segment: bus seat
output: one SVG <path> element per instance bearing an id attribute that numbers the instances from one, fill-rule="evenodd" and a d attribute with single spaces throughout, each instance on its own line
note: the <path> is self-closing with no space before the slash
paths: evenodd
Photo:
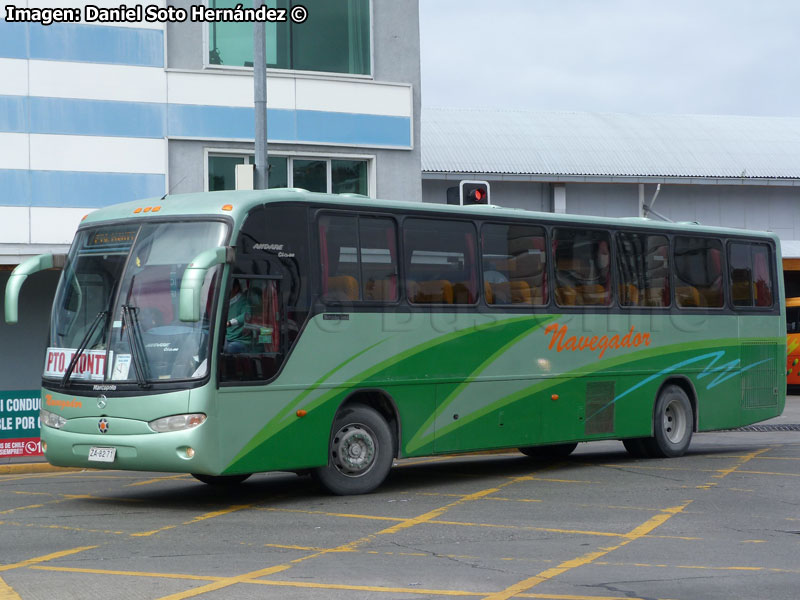
<path id="1" fill-rule="evenodd" d="M 527 304 L 532 305 L 534 301 L 530 286 L 526 282 L 518 280 L 512 280 L 510 283 L 510 287 L 512 303 L 517 304 Z"/>
<path id="2" fill-rule="evenodd" d="M 751 302 L 751 285 L 749 280 L 747 281 L 733 281 L 731 288 L 732 296 L 734 304 L 742 304 L 749 305 Z"/>
<path id="3" fill-rule="evenodd" d="M 396 285 L 391 277 L 386 279 L 371 279 L 364 284 L 364 300 L 391 302 L 397 300 Z"/>
<path id="4" fill-rule="evenodd" d="M 600 284 L 589 284 L 587 285 L 579 286 L 577 292 L 581 305 L 606 305 L 608 296 L 606 288 Z"/>
<path id="5" fill-rule="evenodd" d="M 701 301 L 699 291 L 694 286 L 681 286 L 676 288 L 676 301 L 678 306 L 687 307 L 701 307 Z"/>
<path id="6" fill-rule="evenodd" d="M 576 305 L 577 295 L 576 289 L 570 286 L 556 286 L 556 302 L 562 306 L 572 306 Z"/>
<path id="7" fill-rule="evenodd" d="M 714 285 L 702 288 L 699 290 L 702 302 L 701 306 L 714 307 L 721 307 L 723 304 L 723 293 L 720 281 L 719 285 Z"/>
<path id="8" fill-rule="evenodd" d="M 494 297 L 493 293 L 492 288 L 489 282 L 485 281 L 484 284 L 484 294 L 485 300 L 487 304 L 494 304 Z"/>
<path id="9" fill-rule="evenodd" d="M 420 282 L 408 281 L 408 296 L 410 301 L 414 303 L 425 304 L 453 304 L 454 298 L 452 284 L 446 280 L 434 280 L 430 281 L 422 281 Z"/>
<path id="10" fill-rule="evenodd" d="M 454 302 L 457 304 L 474 304 L 475 300 L 474 295 L 471 290 L 471 286 L 469 282 L 461 282 L 454 285 L 453 288 Z"/>
<path id="11" fill-rule="evenodd" d="M 636 306 L 640 305 L 640 300 L 643 296 L 635 285 L 631 284 L 620 284 L 618 289 L 620 301 L 620 304 L 624 306 Z"/>
<path id="12" fill-rule="evenodd" d="M 328 277 L 328 290 L 325 296 L 327 300 L 342 301 L 357 301 L 359 297 L 358 283 L 355 277 L 347 275 Z"/>

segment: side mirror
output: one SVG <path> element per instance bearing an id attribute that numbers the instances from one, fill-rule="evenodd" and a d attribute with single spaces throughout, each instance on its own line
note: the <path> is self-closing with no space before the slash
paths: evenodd
<path id="1" fill-rule="evenodd" d="M 208 270 L 217 265 L 234 262 L 234 248 L 221 246 L 204 251 L 195 257 L 189 264 L 182 277 L 179 296 L 179 319 L 184 322 L 196 322 L 200 320 L 200 308 L 202 287 Z"/>
<path id="2" fill-rule="evenodd" d="M 21 288 L 23 284 L 29 275 L 45 270 L 53 268 L 63 268 L 66 263 L 67 254 L 43 254 L 31 258 L 18 265 L 12 272 L 7 283 L 6 288 L 4 307 L 6 324 L 14 324 L 18 323 L 18 316 L 19 296 Z"/>

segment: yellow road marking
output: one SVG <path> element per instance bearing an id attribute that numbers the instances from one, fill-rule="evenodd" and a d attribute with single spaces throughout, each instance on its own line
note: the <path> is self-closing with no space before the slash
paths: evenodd
<path id="1" fill-rule="evenodd" d="M 305 589 L 315 589 L 361 591 L 379 593 L 406 594 L 433 596 L 449 596 L 484 597 L 487 592 L 480 592 L 461 590 L 454 590 L 395 587 L 353 585 L 349 584 L 335 584 L 270 580 L 255 580 L 245 582 L 255 584 L 278 587 L 289 587 Z M 520 594 L 519 597 L 526 598 L 534 598 L 552 600 L 642 600 L 641 598 L 631 597 L 571 595 L 549 594 Z"/>
<path id="2" fill-rule="evenodd" d="M 16 511 L 26 510 L 31 509 L 38 508 L 42 508 L 45 504 L 35 504 L 31 505 L 25 506 L 9 509 L 2 511 L 0 511 L 0 515 L 9 514 Z"/>
<path id="3" fill-rule="evenodd" d="M 611 566 L 653 568 L 685 569 L 694 570 L 727 571 L 758 571 L 774 573 L 779 573 L 800 574 L 800 570 L 794 569 L 787 569 L 759 566 L 728 566 L 696 565 L 664 564 L 642 563 L 633 563 L 606 561 L 598 561 L 594 564 L 601 566 Z"/>
<path id="4" fill-rule="evenodd" d="M 65 567 L 60 567 L 45 565 L 40 566 L 32 566 L 30 569 L 48 571 L 79 573 L 105 575 L 111 575 L 155 578 L 193 580 L 200 581 L 221 581 L 227 578 L 219 576 L 195 575 L 167 573 L 145 572 L 83 568 Z"/>
<path id="5" fill-rule="evenodd" d="M 443 596 L 463 596 L 472 597 L 485 596 L 486 592 L 458 590 L 428 589 L 413 587 L 408 588 L 305 582 L 269 580 L 251 578 L 239 580 L 235 583 L 264 585 L 276 587 L 288 587 L 304 589 L 321 589 L 359 591 L 367 591 L 381 593 L 402 593 L 418 595 Z M 30 567 L 37 570 L 93 574 L 203 581 L 226 584 L 231 578 L 212 576 L 201 576 L 185 574 L 145 572 L 45 566 Z M 638 598 L 607 596 L 560 595 L 527 593 L 519 596 L 523 598 L 535 598 L 555 600 L 642 600 Z M 269 573 L 257 571 L 259 577 Z M 196 592 L 198 588 L 189 591 Z"/>
<path id="6" fill-rule="evenodd" d="M 20 568 L 27 567 L 38 563 L 45 562 L 55 559 L 85 551 L 86 550 L 97 548 L 99 546 L 85 546 L 57 552 L 39 557 L 29 559 L 16 563 L 0 565 L 0 572 Z"/>
<path id="7" fill-rule="evenodd" d="M 234 585 L 238 583 L 242 583 L 289 569 L 290 565 L 278 565 L 228 578 L 224 578 L 209 584 L 174 594 L 162 597 L 160 600 L 181 600 Z"/>
<path id="8" fill-rule="evenodd" d="M 590 552 L 574 559 L 568 560 L 553 568 L 548 569 L 534 576 L 521 581 L 498 593 L 486 596 L 484 600 L 506 600 L 522 593 L 537 585 L 575 568 L 589 564 L 606 555 L 634 541 L 643 537 L 660 526 L 673 516 L 684 510 L 692 501 L 688 501 L 681 505 L 664 509 L 661 514 L 655 515 L 645 522 L 624 535 L 624 539 L 616 545 Z"/>
<path id="9" fill-rule="evenodd" d="M 23 527 L 47 529 L 54 529 L 79 532 L 98 533 L 121 535 L 128 533 L 124 531 L 101 530 L 97 529 L 88 529 L 76 527 L 60 525 L 32 523 L 25 523 L 13 521 L 0 521 L 0 525 L 5 525 Z"/>
<path id="10" fill-rule="evenodd" d="M 178 474 L 180 475 L 167 476 L 131 483 L 126 485 L 126 487 L 130 487 L 146 485 L 179 479 L 191 479 L 191 476 L 186 474 Z"/>
<path id="11" fill-rule="evenodd" d="M 21 597 L 4 581 L 2 577 L 0 577 L 0 600 L 21 600 Z"/>
<path id="12" fill-rule="evenodd" d="M 214 511 L 204 514 L 179 524 L 170 525 L 151 531 L 134 533 L 130 534 L 133 537 L 146 537 L 168 530 L 173 529 L 182 525 L 189 525 L 209 519 L 229 514 L 234 512 L 253 507 L 252 503 L 245 505 L 235 505 L 222 510 Z"/>
<path id="13" fill-rule="evenodd" d="M 795 473 L 773 472 L 754 471 L 748 470 L 739 470 L 738 473 L 749 474 L 768 475 L 773 476 L 796 477 L 800 477 L 800 473 Z"/>
<path id="14" fill-rule="evenodd" d="M 763 448 L 743 456 L 734 466 L 724 469 L 719 469 L 717 473 L 711 477 L 721 479 L 732 473 L 748 462 L 755 458 L 759 455 L 769 451 L 771 448 Z"/>

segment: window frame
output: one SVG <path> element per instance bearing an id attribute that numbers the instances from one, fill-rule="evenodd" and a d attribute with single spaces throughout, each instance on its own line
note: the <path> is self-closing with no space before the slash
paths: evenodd
<path id="1" fill-rule="evenodd" d="M 403 251 L 402 246 L 401 222 L 395 214 L 382 212 L 365 210 L 317 208 L 313 213 L 313 217 L 310 221 L 313 226 L 313 243 L 309 251 L 317 253 L 312 255 L 319 259 L 322 251 L 321 238 L 319 234 L 320 220 L 323 216 L 350 217 L 356 219 L 356 225 L 357 255 L 360 259 L 361 249 L 360 218 L 381 218 L 390 221 L 394 228 L 395 237 L 397 290 L 395 299 L 390 301 L 370 300 L 359 299 L 342 301 L 325 299 L 322 291 L 323 267 L 320 259 L 319 267 L 314 269 L 316 276 L 316 296 L 324 306 L 338 308 L 345 306 L 396 307 L 404 301 L 404 280 L 402 262 Z M 361 261 L 358 260 L 360 277 L 359 284 L 359 296 L 363 295 L 361 277 L 363 273 Z"/>
<path id="2" fill-rule="evenodd" d="M 478 272 L 482 262 L 481 256 L 480 231 L 483 220 L 477 219 L 452 217 L 445 214 L 417 214 L 405 215 L 399 223 L 398 233 L 400 244 L 399 244 L 401 260 L 400 264 L 401 290 L 400 296 L 407 306 L 414 308 L 422 307 L 430 309 L 435 307 L 439 308 L 450 307 L 454 309 L 466 307 L 477 307 L 486 301 L 481 299 L 484 295 L 481 288 L 483 279 L 482 274 Z M 474 303 L 421 303 L 413 302 L 409 299 L 407 281 L 408 283 L 408 273 L 406 267 L 406 242 L 405 238 L 406 224 L 407 220 L 444 221 L 458 223 L 465 223 L 471 226 L 475 237 L 473 248 L 475 252 L 475 258 L 473 266 L 476 272 L 476 284 L 475 299 Z"/>
<path id="3" fill-rule="evenodd" d="M 478 225 L 479 283 L 478 296 L 482 305 L 494 310 L 507 310 L 505 309 L 528 311 L 537 310 L 541 311 L 555 306 L 553 289 L 554 283 L 553 277 L 551 243 L 552 239 L 551 232 L 552 226 L 535 220 L 513 221 L 485 220 L 487 221 L 474 221 Z M 515 225 L 542 229 L 544 241 L 545 266 L 544 270 L 546 278 L 545 291 L 545 299 L 542 304 L 508 303 L 509 304 L 489 303 L 486 298 L 485 289 L 483 255 L 483 233 L 485 227 L 494 226 L 510 227 Z"/>
<path id="4" fill-rule="evenodd" d="M 354 74 L 331 71 L 315 71 L 291 69 L 284 69 L 273 67 L 267 67 L 267 76 L 285 76 L 317 78 L 321 76 L 332 78 L 368 80 L 375 80 L 375 43 L 374 0 L 368 0 L 369 8 L 369 29 L 370 33 L 369 48 L 369 74 Z M 203 70 L 214 71 L 237 71 L 245 73 L 254 71 L 254 67 L 250 67 L 242 65 L 224 65 L 210 63 L 209 57 L 211 40 L 211 23 L 209 22 L 202 27 L 203 34 L 202 47 L 202 58 Z M 208 0 L 203 0 L 202 4 L 208 7 Z"/>
<path id="5" fill-rule="evenodd" d="M 626 311 L 660 311 L 667 312 L 677 307 L 674 296 L 674 280 L 673 282 L 674 269 L 672 263 L 672 258 L 673 236 L 671 232 L 664 232 L 657 230 L 645 230 L 621 228 L 612 230 L 612 237 L 614 248 L 612 254 L 614 258 L 614 290 L 615 306 Z M 621 235 L 657 236 L 666 239 L 667 243 L 667 257 L 670 262 L 667 269 L 667 277 L 669 285 L 669 289 L 668 304 L 661 306 L 651 306 L 629 305 L 622 304 L 619 294 L 619 289 L 623 282 L 622 276 L 618 269 L 618 253 L 617 243 Z"/>
<path id="6" fill-rule="evenodd" d="M 678 231 L 680 232 L 672 232 L 670 246 L 670 258 L 672 262 L 671 272 L 671 295 L 672 305 L 679 310 L 686 310 L 692 312 L 703 312 L 707 311 L 722 312 L 730 309 L 731 299 L 728 270 L 727 244 L 728 239 L 724 237 L 707 235 L 705 236 L 690 232 Z M 677 262 L 675 258 L 677 243 L 677 238 L 705 239 L 720 242 L 721 251 L 720 261 L 722 296 L 723 302 L 718 306 L 679 306 L 676 298 L 678 282 Z"/>
<path id="7" fill-rule="evenodd" d="M 274 150 L 268 155 L 287 159 L 287 187 L 292 188 L 294 183 L 293 160 L 318 160 L 326 162 L 326 193 L 331 194 L 333 186 L 332 177 L 332 160 L 342 160 L 363 161 L 367 163 L 367 198 L 376 199 L 376 180 L 377 156 L 373 154 L 357 154 L 347 153 L 341 154 L 321 153 Z M 244 164 L 250 164 L 250 158 L 254 155 L 253 151 L 240 148 L 227 148 L 205 147 L 204 152 L 204 191 L 209 192 L 209 159 L 216 157 L 242 156 L 245 160 Z"/>
<path id="8" fill-rule="evenodd" d="M 776 249 L 769 239 L 756 240 L 747 238 L 727 238 L 724 245 L 725 263 L 726 269 L 724 278 L 728 289 L 725 306 L 734 312 L 773 312 L 780 302 L 776 302 L 779 291 L 777 287 L 777 276 L 775 271 L 776 259 Z M 755 245 L 765 246 L 769 252 L 768 263 L 769 274 L 771 286 L 772 302 L 770 306 L 740 306 L 733 303 L 732 283 L 733 283 L 730 273 L 730 247 L 734 244 L 745 244 L 751 247 Z"/>
<path id="9" fill-rule="evenodd" d="M 621 229 L 611 228 L 582 223 L 578 224 L 567 221 L 551 223 L 550 230 L 550 244 L 547 249 L 549 261 L 551 265 L 552 283 L 552 291 L 551 296 L 552 304 L 548 305 L 559 309 L 575 309 L 584 313 L 587 309 L 600 310 L 607 310 L 621 307 L 615 289 L 617 285 L 615 233 Z M 555 232 L 559 229 L 578 231 L 602 232 L 608 235 L 609 249 L 608 285 L 610 289 L 610 301 L 606 304 L 591 305 L 587 304 L 563 305 L 558 303 L 556 292 L 558 288 L 556 259 L 554 250 L 552 245 L 556 239 Z"/>

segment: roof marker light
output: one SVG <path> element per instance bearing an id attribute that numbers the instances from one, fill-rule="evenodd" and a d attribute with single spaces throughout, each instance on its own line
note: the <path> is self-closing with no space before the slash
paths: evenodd
<path id="1" fill-rule="evenodd" d="M 233 210 L 233 206 L 231 204 L 227 204 L 223 206 L 222 205 L 222 210 L 225 211 L 231 211 Z"/>
<path id="2" fill-rule="evenodd" d="M 133 211 L 136 215 L 137 214 L 141 212 L 142 212 L 142 208 L 140 206 Z"/>
<path id="3" fill-rule="evenodd" d="M 152 207 L 149 206 L 144 208 L 143 212 L 146 212 L 144 213 L 150 212 Z"/>

